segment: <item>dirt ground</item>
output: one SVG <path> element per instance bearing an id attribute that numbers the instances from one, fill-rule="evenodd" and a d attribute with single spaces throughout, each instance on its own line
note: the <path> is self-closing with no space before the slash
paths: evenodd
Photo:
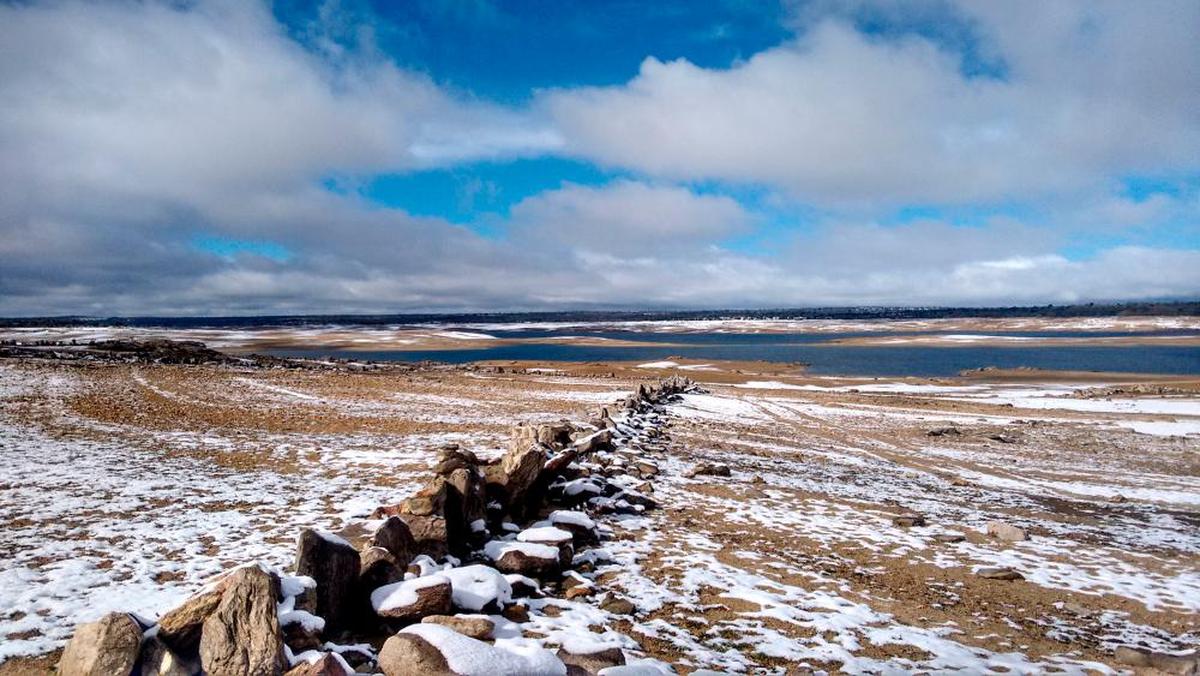
<path id="1" fill-rule="evenodd" d="M 287 566 L 295 532 L 307 525 L 335 531 L 414 491 L 439 445 L 451 440 L 485 456 L 500 453 L 512 423 L 587 418 L 646 380 L 677 373 L 698 380 L 709 393 L 688 395 L 665 415 L 662 447 L 642 449 L 659 470 L 650 488 L 662 507 L 642 517 L 612 521 L 611 566 L 597 566 L 595 584 L 637 604 L 632 617 L 607 617 L 605 626 L 629 636 L 639 653 L 670 663 L 683 674 L 697 668 L 758 673 L 929 671 L 1099 673 L 1114 667 L 1112 652 L 1123 644 L 1170 652 L 1200 645 L 1200 384 L 1198 379 L 995 371 L 939 380 L 810 377 L 796 364 L 675 361 L 674 365 L 487 363 L 475 366 L 362 372 L 197 366 L 66 364 L 31 360 L 0 364 L 0 600 L 0 674 L 46 673 L 74 623 L 116 608 L 153 616 L 177 603 L 214 572 L 252 559 Z M 990 521 L 1019 527 L 1029 538 L 1014 543 L 985 534 Z M 1010 567 L 1024 579 L 999 581 L 979 574 L 986 567 Z M 702 463 L 724 465 L 730 476 L 688 475 Z M 894 524 L 897 516 L 920 516 L 915 525 Z"/>

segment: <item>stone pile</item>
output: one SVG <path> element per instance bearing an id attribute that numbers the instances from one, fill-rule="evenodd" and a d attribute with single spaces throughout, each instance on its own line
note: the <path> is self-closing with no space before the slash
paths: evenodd
<path id="1" fill-rule="evenodd" d="M 613 647 L 586 654 L 523 648 L 515 652 L 493 645 L 495 615 L 517 624 L 529 621 L 527 597 L 549 593 L 571 599 L 593 596 L 596 586 L 584 575 L 602 555 L 598 551 L 581 558 L 580 553 L 599 544 L 604 532 L 592 517 L 612 513 L 637 514 L 656 507 L 651 481 L 660 471 L 650 457 L 665 452 L 661 406 L 697 387 L 688 379 L 676 377 L 640 387 L 620 404 L 616 418 L 605 408 L 591 424 L 515 425 L 507 451 L 498 459 L 484 460 L 454 444 L 442 448 L 431 478 L 413 497 L 375 510 L 378 527 L 356 544 L 336 535 L 305 529 L 298 537 L 294 576 L 251 564 L 233 569 L 154 623 L 126 613 L 111 613 L 97 622 L 79 625 L 58 666 L 61 676 L 132 674 L 147 676 L 237 675 L 340 676 L 356 673 L 382 673 L 388 676 L 473 673 L 588 674 L 626 663 L 623 651 Z M 635 613 L 636 605 L 609 593 L 599 600 L 601 609 L 621 616 Z"/>

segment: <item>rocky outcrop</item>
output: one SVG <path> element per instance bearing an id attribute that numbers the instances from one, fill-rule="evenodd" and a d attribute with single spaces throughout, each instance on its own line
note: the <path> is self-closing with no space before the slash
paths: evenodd
<path id="1" fill-rule="evenodd" d="M 384 520 L 368 540 L 366 547 L 380 547 L 390 553 L 402 570 L 407 568 L 412 559 L 416 554 L 416 543 L 413 535 L 407 523 L 401 518 L 397 516 L 391 516 Z"/>
<path id="2" fill-rule="evenodd" d="M 287 665 L 284 655 L 282 635 L 276 607 L 280 593 L 278 580 L 274 576 L 258 567 L 246 567 L 237 570 L 231 575 L 218 607 L 203 623 L 199 654 L 202 668 L 208 676 L 228 676 L 281 674 Z"/>
<path id="3" fill-rule="evenodd" d="M 286 672 L 285 676 L 350 676 L 354 672 L 348 669 L 340 660 L 331 653 L 327 653 L 313 662 L 303 662 Z"/>
<path id="4" fill-rule="evenodd" d="M 114 674 L 129 674 L 137 661 L 142 639 L 142 629 L 129 614 L 113 612 L 94 622 L 82 624 L 77 627 L 74 635 L 65 648 L 59 662 L 58 673 L 62 676 L 110 676 Z"/>
<path id="5" fill-rule="evenodd" d="M 495 625 L 486 615 L 433 615 L 422 618 L 421 622 L 425 624 L 438 624 L 449 628 L 463 635 L 479 640 L 492 640 Z"/>
<path id="6" fill-rule="evenodd" d="M 306 528 L 300 535 L 297 546 L 296 569 L 298 575 L 310 577 L 316 582 L 316 614 L 325 619 L 328 631 L 332 633 L 339 631 L 347 626 L 354 608 L 354 592 L 360 572 L 360 556 L 350 543 L 339 537 Z"/>

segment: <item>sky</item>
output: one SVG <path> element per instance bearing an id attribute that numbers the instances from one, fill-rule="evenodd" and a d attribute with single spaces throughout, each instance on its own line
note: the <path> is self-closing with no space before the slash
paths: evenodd
<path id="1" fill-rule="evenodd" d="M 823 0 L 801 1 L 340 0 L 0 1 L 0 315 L 182 315 L 608 309 L 754 308 L 864 305 L 1012 305 L 1200 297 L 1200 2 L 1193 0 Z"/>

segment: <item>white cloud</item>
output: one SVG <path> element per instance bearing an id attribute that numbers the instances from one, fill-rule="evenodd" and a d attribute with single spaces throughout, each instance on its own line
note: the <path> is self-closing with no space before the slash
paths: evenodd
<path id="1" fill-rule="evenodd" d="M 1183 2 L 1107 3 L 1075 2 L 969 3 L 964 11 L 978 32 L 982 51 L 995 52 L 1007 67 L 1005 79 L 963 76 L 960 55 L 914 33 L 883 38 L 864 35 L 842 20 L 828 17 L 809 25 L 797 39 L 726 69 L 703 69 L 685 61 L 645 60 L 637 77 L 623 86 L 562 90 L 545 94 L 541 102 L 562 126 L 569 151 L 606 163 L 677 179 L 710 179 L 769 184 L 804 199 L 824 204 L 971 201 L 1037 197 L 1096 185 L 1119 173 L 1195 168 L 1200 142 L 1200 52 L 1194 46 L 1194 27 L 1200 24 L 1200 3 Z"/>
<path id="2" fill-rule="evenodd" d="M 696 194 L 685 188 L 668 186 L 662 187 L 626 180 L 620 180 L 602 187 L 570 185 L 525 199 L 511 208 L 512 235 L 519 240 L 530 242 L 553 242 L 572 250 L 618 252 L 628 255 L 653 255 L 661 253 L 661 247 L 668 247 L 678 253 L 704 247 L 715 240 L 745 231 L 753 219 L 736 201 L 726 196 Z"/>

